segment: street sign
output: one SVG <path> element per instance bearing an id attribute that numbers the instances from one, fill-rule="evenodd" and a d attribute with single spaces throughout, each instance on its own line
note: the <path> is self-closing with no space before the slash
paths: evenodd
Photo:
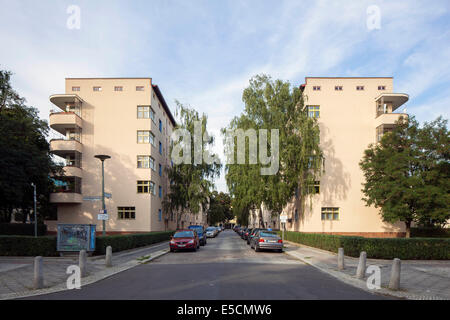
<path id="1" fill-rule="evenodd" d="M 286 223 L 288 218 L 287 214 L 284 213 L 280 215 L 280 222 L 285 223 Z"/>
<path id="2" fill-rule="evenodd" d="M 107 214 L 107 210 L 105 209 L 100 209 L 99 212 L 101 214 Z"/>
<path id="3" fill-rule="evenodd" d="M 83 198 L 83 201 L 100 201 L 102 200 L 102 196 L 87 196 Z M 110 199 L 112 199 L 112 194 L 110 193 L 105 193 L 105 198 Z"/>
<path id="4" fill-rule="evenodd" d="M 98 214 L 98 220 L 109 220 L 109 215 L 107 214 Z"/>

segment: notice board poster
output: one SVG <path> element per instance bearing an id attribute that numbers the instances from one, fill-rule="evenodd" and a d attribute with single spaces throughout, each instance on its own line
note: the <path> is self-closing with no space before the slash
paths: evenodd
<path id="1" fill-rule="evenodd" d="M 58 224 L 57 243 L 57 250 L 63 252 L 81 251 L 82 250 L 91 251 L 95 251 L 95 243 L 96 225 L 69 224 Z"/>

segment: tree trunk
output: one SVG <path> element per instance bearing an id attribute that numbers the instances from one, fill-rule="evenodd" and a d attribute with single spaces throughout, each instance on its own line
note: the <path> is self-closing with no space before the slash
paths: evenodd
<path id="1" fill-rule="evenodd" d="M 407 221 L 405 222 L 406 228 L 406 238 L 410 238 L 411 230 L 411 221 Z"/>

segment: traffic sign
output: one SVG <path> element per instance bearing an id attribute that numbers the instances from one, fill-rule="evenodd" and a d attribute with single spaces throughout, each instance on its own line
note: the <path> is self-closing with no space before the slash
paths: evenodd
<path id="1" fill-rule="evenodd" d="M 288 218 L 287 214 L 284 213 L 280 215 L 280 222 L 285 223 L 286 223 Z"/>
<path id="2" fill-rule="evenodd" d="M 98 214 L 98 220 L 109 220 L 109 215 L 107 214 Z"/>

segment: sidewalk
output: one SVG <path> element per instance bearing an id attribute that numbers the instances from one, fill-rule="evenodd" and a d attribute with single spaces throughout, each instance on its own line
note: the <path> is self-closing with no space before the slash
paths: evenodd
<path id="1" fill-rule="evenodd" d="M 0 257 L 0 300 L 17 298 L 41 294 L 51 293 L 60 291 L 67 290 L 66 283 L 69 274 L 66 274 L 67 267 L 71 265 L 78 265 L 78 256 L 71 257 L 43 257 L 44 282 L 45 288 L 38 290 L 33 290 L 34 261 L 34 257 Z M 109 268 L 105 267 L 105 256 L 100 256 L 88 257 L 88 273 L 87 277 L 81 279 L 81 286 L 90 284 L 131 268 L 142 263 L 149 261 L 168 252 L 168 241 L 150 246 L 114 253 L 113 254 L 113 266 Z"/>
<path id="2" fill-rule="evenodd" d="M 422 300 L 450 299 L 450 261 L 446 260 L 441 261 L 437 260 L 401 260 L 401 275 L 400 290 L 394 291 L 388 289 L 392 262 L 391 260 L 367 259 L 367 267 L 371 265 L 376 265 L 380 267 L 381 271 L 381 289 L 376 290 L 377 293 L 394 296 L 402 298 Z M 366 283 L 367 277 L 363 280 L 359 280 L 355 276 L 359 259 L 345 256 L 345 270 L 341 271 L 337 269 L 337 254 L 322 250 L 301 245 L 291 242 L 285 240 L 285 252 L 290 255 L 306 263 L 347 283 L 355 286 L 367 291 L 373 291 L 368 289 Z"/>

